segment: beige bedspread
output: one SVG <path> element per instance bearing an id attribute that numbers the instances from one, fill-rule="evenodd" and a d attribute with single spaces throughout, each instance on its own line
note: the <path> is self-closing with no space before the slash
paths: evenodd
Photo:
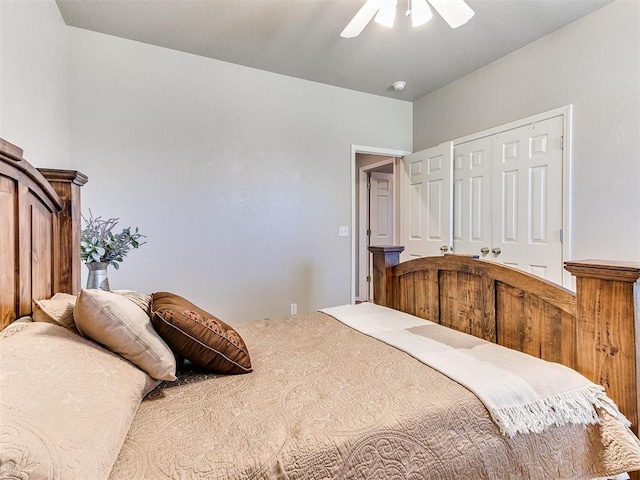
<path id="1" fill-rule="evenodd" d="M 121 479 L 205 478 L 210 479 L 441 479 L 531 479 L 588 478 L 640 468 L 639 440 L 608 416 L 602 426 L 578 426 L 552 427 L 544 434 L 521 434 L 511 438 L 501 435 L 479 400 L 463 387 L 406 354 L 353 330 L 321 312 L 236 325 L 250 349 L 254 373 L 239 376 L 183 375 L 177 383 L 163 385 L 142 402 L 110 478 Z"/>
<path id="2" fill-rule="evenodd" d="M 622 415 L 617 406 L 607 395 L 603 386 L 595 384 L 574 370 L 561 364 L 544 360 L 449 328 L 397 310 L 371 303 L 363 303 L 355 305 L 349 304 L 321 310 L 348 326 L 406 352 L 423 363 L 437 370 L 474 393 L 483 404 L 502 433 L 511 436 L 521 433 L 540 433 L 551 425 L 582 424 L 599 424 L 601 412 L 605 411 L 630 428 L 631 422 Z"/>

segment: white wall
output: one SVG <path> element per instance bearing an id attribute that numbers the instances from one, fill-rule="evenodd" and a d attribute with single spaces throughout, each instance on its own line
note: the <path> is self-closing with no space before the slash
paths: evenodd
<path id="1" fill-rule="evenodd" d="M 514 120 L 573 103 L 573 259 L 593 258 L 640 261 L 640 28 L 640 3 L 636 0 L 618 0 L 613 3 L 417 101 L 414 105 L 414 150 L 419 150 Z"/>
<path id="2" fill-rule="evenodd" d="M 298 303 L 298 312 L 350 302 L 351 238 L 338 237 L 338 227 L 351 223 L 351 144 L 402 149 L 411 149 L 412 104 L 287 77 L 69 27 L 70 129 L 72 164 L 90 177 L 83 193 L 83 210 L 91 208 L 94 214 L 120 217 L 122 225 L 137 225 L 148 237 L 148 244 L 131 254 L 119 271 L 110 271 L 111 288 L 130 288 L 148 292 L 166 290 L 183 295 L 222 318 L 235 321 L 289 314 L 290 303 Z"/>
<path id="3" fill-rule="evenodd" d="M 54 0 L 0 0 L 0 137 L 23 148 L 25 157 L 38 167 L 67 168 L 69 160 L 67 45 L 67 29 Z"/>

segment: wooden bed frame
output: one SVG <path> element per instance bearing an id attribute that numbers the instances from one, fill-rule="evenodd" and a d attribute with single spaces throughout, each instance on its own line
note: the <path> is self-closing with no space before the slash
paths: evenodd
<path id="1" fill-rule="evenodd" d="M 33 300 L 48 298 L 56 292 L 76 293 L 80 290 L 81 265 L 79 245 L 81 224 L 80 189 L 87 181 L 87 177 L 79 172 L 71 170 L 36 169 L 24 159 L 22 149 L 0 138 L 0 217 L 2 221 L 0 231 L 0 330 L 17 318 L 31 314 Z"/>
<path id="2" fill-rule="evenodd" d="M 399 264 L 399 256 L 404 247 L 392 246 L 368 247 L 373 255 L 374 285 L 374 302 L 418 316 L 531 355 L 570 366 L 591 380 L 604 386 L 610 396 L 632 423 L 634 432 L 638 435 L 639 401 L 638 397 L 640 345 L 637 326 L 640 321 L 640 263 L 607 262 L 591 260 L 565 263 L 565 268 L 576 277 L 576 294 L 543 279 L 503 265 L 466 256 L 452 255 L 421 258 Z"/>
<path id="3" fill-rule="evenodd" d="M 638 434 L 638 360 L 640 356 L 636 324 L 640 319 L 639 290 L 640 264 L 588 261 L 566 263 L 566 267 L 577 279 L 577 294 L 528 274 L 494 263 L 455 255 L 417 259 L 399 265 L 400 247 L 370 247 L 374 260 L 374 298 L 376 303 L 392 307 L 540 357 L 570 366 L 592 380 L 605 386 L 624 414 L 632 421 L 634 431 Z M 77 293 L 80 288 L 80 189 L 88 178 L 77 171 L 67 170 L 36 169 L 24 160 L 21 149 L 0 138 L 0 329 L 22 316 L 31 314 L 33 300 L 47 298 L 57 292 Z"/>

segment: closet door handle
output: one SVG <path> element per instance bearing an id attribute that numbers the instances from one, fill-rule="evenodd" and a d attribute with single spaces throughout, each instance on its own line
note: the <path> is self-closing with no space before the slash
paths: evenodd
<path id="1" fill-rule="evenodd" d="M 490 251 L 491 250 L 487 247 L 484 247 L 480 249 L 480 251 L 483 255 L 487 255 Z"/>
<path id="2" fill-rule="evenodd" d="M 496 247 L 491 250 L 491 251 L 493 254 L 497 256 L 498 255 L 501 253 L 501 249 L 498 247 Z"/>

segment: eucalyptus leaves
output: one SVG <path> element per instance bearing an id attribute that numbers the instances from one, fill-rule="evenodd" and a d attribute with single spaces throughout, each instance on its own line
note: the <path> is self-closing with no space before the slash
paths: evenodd
<path id="1" fill-rule="evenodd" d="M 138 232 L 137 226 L 133 231 L 131 227 L 124 228 L 120 233 L 113 233 L 112 231 L 117 224 L 119 220 L 118 218 L 110 218 L 106 220 L 99 216 L 94 218 L 90 209 L 88 217 L 82 216 L 85 226 L 81 233 L 81 257 L 84 263 L 103 262 L 112 265 L 115 269 L 119 269 L 119 263 L 123 261 L 126 256 L 131 249 L 136 249 L 147 242 L 140 242 L 140 239 L 147 238 Z"/>

